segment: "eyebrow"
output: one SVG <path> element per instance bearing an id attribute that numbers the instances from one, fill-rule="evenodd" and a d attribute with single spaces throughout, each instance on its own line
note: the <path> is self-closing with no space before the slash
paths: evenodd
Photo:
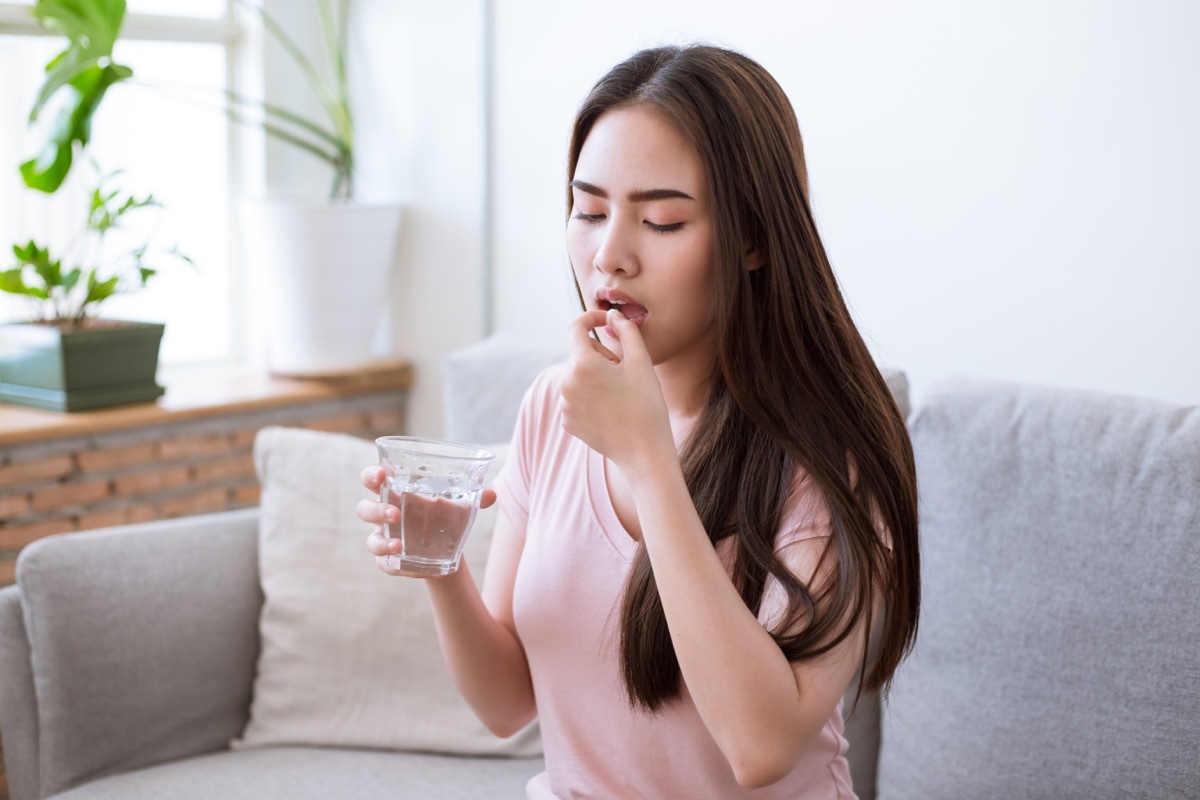
<path id="1" fill-rule="evenodd" d="M 665 188 L 634 190 L 627 195 L 627 199 L 632 202 L 644 202 L 668 199 L 676 199 L 695 200 L 692 196 L 680 190 Z M 582 180 L 572 180 L 570 186 L 586 193 L 605 199 L 609 197 L 608 191 Z"/>

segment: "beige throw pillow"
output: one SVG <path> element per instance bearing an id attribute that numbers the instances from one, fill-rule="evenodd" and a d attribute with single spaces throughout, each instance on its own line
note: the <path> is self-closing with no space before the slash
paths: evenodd
<path id="1" fill-rule="evenodd" d="M 379 570 L 364 545 L 370 529 L 356 517 L 355 504 L 367 494 L 358 480 L 363 468 L 378 461 L 374 444 L 351 436 L 269 426 L 256 436 L 255 459 L 262 488 L 259 565 L 264 602 L 260 623 L 261 645 L 250 719 L 241 736 L 230 743 L 235 749 L 274 745 L 323 745 L 490 755 L 536 755 L 541 749 L 536 723 L 510 739 L 497 739 L 478 721 L 449 678 L 440 650 L 423 581 L 389 576 Z M 481 580 L 497 511 L 480 511 L 463 555 L 477 581 Z M 487 447 L 498 455 L 488 475 L 489 486 L 509 450 L 506 444 Z"/>

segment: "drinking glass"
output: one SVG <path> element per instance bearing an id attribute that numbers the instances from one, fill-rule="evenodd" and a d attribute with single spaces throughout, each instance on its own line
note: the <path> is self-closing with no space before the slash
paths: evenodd
<path id="1" fill-rule="evenodd" d="M 399 508 L 399 521 L 385 525 L 385 536 L 401 540 L 402 552 L 385 557 L 388 564 L 403 574 L 415 576 L 438 576 L 451 574 L 458 569 L 463 548 L 479 507 L 485 476 L 495 454 L 473 445 L 419 437 L 387 436 L 376 439 L 380 462 L 387 475 L 379 493 L 381 501 Z"/>

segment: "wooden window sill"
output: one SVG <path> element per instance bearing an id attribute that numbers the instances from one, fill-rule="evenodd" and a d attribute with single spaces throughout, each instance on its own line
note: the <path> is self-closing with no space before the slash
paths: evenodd
<path id="1" fill-rule="evenodd" d="M 215 417 L 226 414 L 279 407 L 379 392 L 409 390 L 413 377 L 412 364 L 403 360 L 381 360 L 362 368 L 313 378 L 291 378 L 228 368 L 187 373 L 165 380 L 166 393 L 155 402 L 83 412 L 56 412 L 0 403 L 0 448 L 36 442 Z"/>

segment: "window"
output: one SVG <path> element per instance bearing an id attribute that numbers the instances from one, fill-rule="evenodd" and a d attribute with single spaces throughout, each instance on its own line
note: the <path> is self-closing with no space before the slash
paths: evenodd
<path id="1" fill-rule="evenodd" d="M 231 131 L 220 105 L 221 92 L 229 86 L 236 38 L 229 0 L 129 0 L 125 25 L 114 52 L 115 61 L 132 67 L 135 77 L 110 89 L 93 121 L 90 151 L 104 172 L 119 170 L 118 185 L 140 197 L 152 193 L 165 207 L 129 216 L 130 223 L 153 228 L 155 242 L 166 249 L 176 246 L 196 263 L 194 268 L 170 259 L 145 291 L 107 301 L 100 310 L 104 316 L 168 322 L 160 356 L 165 366 L 229 360 L 240 357 L 231 245 Z M 82 226 L 95 174 L 86 160 L 77 159 L 67 183 L 53 196 L 25 188 L 17 166 L 35 154 L 42 140 L 39 128 L 30 129 L 26 121 L 46 63 L 63 48 L 63 38 L 42 35 L 31 15 L 32 1 L 0 4 L 0 268 L 12 265 L 11 245 L 34 239 L 60 252 Z M 27 318 L 27 308 L 22 299 L 0 294 L 0 322 Z"/>

